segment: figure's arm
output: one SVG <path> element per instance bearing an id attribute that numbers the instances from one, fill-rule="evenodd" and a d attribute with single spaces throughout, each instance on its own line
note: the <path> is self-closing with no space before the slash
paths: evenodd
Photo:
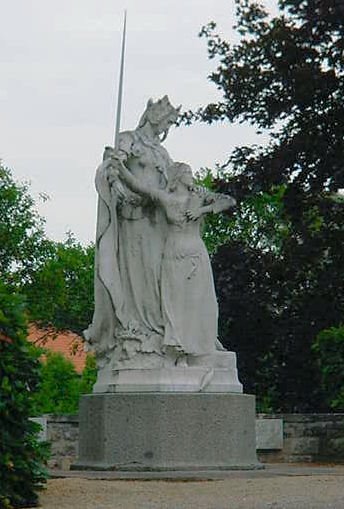
<path id="1" fill-rule="evenodd" d="M 108 181 L 111 186 L 118 181 L 118 177 L 117 162 L 120 161 L 125 164 L 129 158 L 131 141 L 129 136 L 125 135 L 120 136 L 119 147 L 117 151 L 112 147 L 107 146 L 104 150 L 103 157 L 103 162 L 102 166 L 106 177 Z"/>
<path id="2" fill-rule="evenodd" d="M 218 213 L 222 211 L 235 206 L 237 201 L 232 197 L 228 195 L 217 193 L 209 193 L 205 198 L 204 202 L 205 204 L 196 209 L 186 211 L 186 215 L 189 220 L 195 220 L 204 215 L 211 213 Z"/>
<path id="3" fill-rule="evenodd" d="M 211 201 L 209 204 L 204 206 L 209 212 L 214 213 L 218 213 L 222 211 L 236 206 L 236 200 L 232 197 L 228 195 L 220 193 L 210 193 L 206 199 L 207 202 Z"/>
<path id="4" fill-rule="evenodd" d="M 125 182 L 125 183 L 132 191 L 145 196 L 153 200 L 158 201 L 163 201 L 163 191 L 153 188 L 143 183 L 132 174 L 119 159 L 113 159 L 113 165 L 118 171 L 118 175 L 121 180 Z"/>

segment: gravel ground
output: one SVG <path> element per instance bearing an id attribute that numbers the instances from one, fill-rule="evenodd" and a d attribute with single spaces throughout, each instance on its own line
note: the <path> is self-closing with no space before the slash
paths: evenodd
<path id="1" fill-rule="evenodd" d="M 168 481 L 144 480 L 131 481 L 117 480 L 94 480 L 74 478 L 52 479 L 48 482 L 47 489 L 42 492 L 40 498 L 42 509 L 153 509 L 295 509 L 344 509 L 344 472 L 343 475 L 301 475 L 293 476 L 283 475 L 255 478 L 228 478 L 220 480 L 190 481 L 172 480 Z"/>

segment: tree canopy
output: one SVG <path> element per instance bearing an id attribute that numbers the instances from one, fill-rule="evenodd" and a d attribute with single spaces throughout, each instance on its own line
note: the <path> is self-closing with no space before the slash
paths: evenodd
<path id="1" fill-rule="evenodd" d="M 81 394 L 91 392 L 96 379 L 96 363 L 94 355 L 88 355 L 86 359 L 86 365 L 80 377 L 76 371 L 71 361 L 67 359 L 60 353 L 46 351 L 46 359 L 41 363 L 40 370 L 40 382 L 36 391 L 32 398 L 33 404 L 33 415 L 40 415 L 48 413 L 55 414 L 73 414 L 78 412 L 79 399 Z"/>
<path id="2" fill-rule="evenodd" d="M 93 283 L 94 261 L 94 249 L 92 244 L 84 248 L 73 236 L 69 234 L 65 242 L 49 242 L 49 252 L 44 261 L 32 275 L 30 281 L 22 286 L 22 291 L 27 297 L 28 312 L 31 320 L 44 327 L 52 325 L 57 329 L 67 329 L 79 334 L 91 323 L 93 308 Z"/>
<path id="3" fill-rule="evenodd" d="M 92 245 L 84 247 L 70 233 L 64 242 L 56 242 L 47 238 L 44 230 L 45 220 L 39 216 L 28 184 L 16 182 L 10 170 L 0 165 L 0 270 L 3 282 L 15 291 L 19 291 L 26 299 L 26 310 L 29 320 L 37 322 L 42 326 L 51 325 L 58 329 L 68 329 L 80 334 L 86 328 L 91 320 L 93 307 L 93 283 L 94 249 Z"/>
<path id="4" fill-rule="evenodd" d="M 30 194 L 28 184 L 19 183 L 15 181 L 10 170 L 0 164 L 0 271 L 3 283 L 10 284 L 14 289 L 29 280 L 46 255 L 47 243 L 44 232 L 44 221 L 37 213 L 34 200 Z"/>
<path id="5" fill-rule="evenodd" d="M 320 387 L 320 374 L 311 345 L 320 331 L 340 324 L 343 319 L 344 301 L 342 244 L 344 240 L 343 215 L 344 202 L 338 191 L 344 187 L 343 157 L 344 153 L 344 108 L 342 99 L 344 87 L 344 26 L 343 5 L 333 0 L 280 0 L 277 16 L 270 16 L 262 4 L 249 0 L 237 0 L 237 30 L 241 38 L 237 44 L 232 44 L 217 34 L 214 21 L 203 28 L 200 35 L 206 38 L 209 57 L 217 62 L 217 67 L 209 78 L 222 93 L 222 100 L 185 115 L 186 121 L 198 120 L 210 123 L 218 121 L 247 122 L 269 134 L 269 144 L 238 147 L 230 155 L 217 182 L 218 189 L 235 195 L 239 203 L 234 223 L 235 242 L 221 246 L 213 260 L 220 305 L 220 329 L 224 342 L 238 353 L 242 377 L 248 389 L 256 391 L 258 395 L 269 392 L 271 405 L 276 410 L 315 410 L 326 407 Z M 274 209 L 258 206 L 264 201 L 268 205 L 278 193 Z"/>

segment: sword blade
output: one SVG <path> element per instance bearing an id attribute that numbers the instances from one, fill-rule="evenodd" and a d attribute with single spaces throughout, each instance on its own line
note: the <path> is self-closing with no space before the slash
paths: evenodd
<path id="1" fill-rule="evenodd" d="M 122 39 L 121 55 L 120 70 L 118 92 L 117 104 L 116 123 L 115 128 L 114 145 L 116 151 L 119 147 L 119 137 L 121 117 L 121 113 L 123 92 L 124 63 L 125 54 L 126 34 L 126 24 L 127 12 L 125 9 L 124 13 L 124 17 Z"/>

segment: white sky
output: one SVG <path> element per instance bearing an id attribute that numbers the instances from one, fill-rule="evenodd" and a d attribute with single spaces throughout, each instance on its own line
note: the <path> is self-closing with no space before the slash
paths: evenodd
<path id="1" fill-rule="evenodd" d="M 123 11 L 128 10 L 127 43 L 122 122 L 122 129 L 134 129 L 149 97 L 156 99 L 167 94 L 174 105 L 182 104 L 185 109 L 194 108 L 219 98 L 217 88 L 207 80 L 207 75 L 214 69 L 215 63 L 208 60 L 205 40 L 197 36 L 202 25 L 214 19 L 225 37 L 232 40 L 235 36 L 231 28 L 234 22 L 234 0 L 0 0 L 1 25 L 0 38 L 0 157 L 5 165 L 13 169 L 16 178 L 32 182 L 32 193 L 36 198 L 40 192 L 48 193 L 50 200 L 39 205 L 39 211 L 47 220 L 47 233 L 53 239 L 62 240 L 70 229 L 82 243 L 94 240 L 96 208 L 96 195 L 93 182 L 95 169 L 100 160 L 104 146 L 112 143 L 113 138 Z M 254 142 L 257 138 L 249 127 L 221 124 L 212 126 L 196 125 L 171 131 L 165 144 L 173 159 L 190 163 L 194 169 L 223 162 L 235 146 Z M 276 0 L 267 0 L 266 5 L 274 5 Z"/>

